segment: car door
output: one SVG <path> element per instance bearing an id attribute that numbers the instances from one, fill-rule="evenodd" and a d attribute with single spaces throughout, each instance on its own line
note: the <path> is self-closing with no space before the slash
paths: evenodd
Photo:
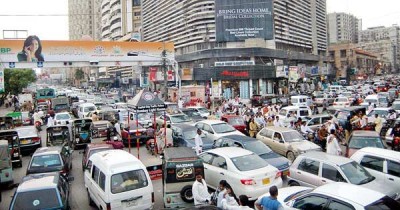
<path id="1" fill-rule="evenodd" d="M 386 160 L 385 169 L 385 181 L 387 185 L 394 185 L 396 189 L 400 189 L 400 163 L 389 159 Z"/>
<path id="2" fill-rule="evenodd" d="M 284 156 L 286 156 L 287 149 L 286 148 L 286 144 L 283 138 L 283 136 L 281 132 L 276 132 L 276 130 L 273 134 L 272 141 L 271 145 L 275 148 L 274 151 Z"/>
<path id="3" fill-rule="evenodd" d="M 290 174 L 292 175 L 294 179 L 298 180 L 301 185 L 305 186 L 314 187 L 319 186 L 319 182 L 320 176 L 319 178 L 320 161 L 319 161 L 305 157 L 303 157 L 296 168 L 292 171 L 295 172 Z"/>
<path id="4" fill-rule="evenodd" d="M 226 159 L 223 157 L 219 155 L 214 154 L 214 157 L 211 165 L 209 169 L 213 171 L 213 177 L 214 177 L 209 184 L 212 188 L 216 189 L 219 185 L 219 181 L 222 180 L 230 180 L 228 179 L 227 178 L 228 174 L 227 167 Z"/>
<path id="5" fill-rule="evenodd" d="M 260 134 L 259 136 L 259 140 L 260 140 L 265 144 L 270 147 L 273 151 L 277 152 L 276 144 L 275 146 L 273 143 L 273 136 L 274 132 L 272 130 L 265 128 L 261 130 L 259 134 Z"/>
<path id="6" fill-rule="evenodd" d="M 383 172 L 385 159 L 384 158 L 367 155 L 363 156 L 360 162 L 360 166 L 361 165 L 367 169 L 371 174 L 372 176 L 376 177 L 376 179 L 380 181 L 387 182 L 385 179 L 384 170 Z"/>
<path id="7" fill-rule="evenodd" d="M 211 169 L 213 169 L 211 164 L 212 164 L 214 157 L 215 156 L 211 153 L 205 152 L 201 154 L 200 155 L 199 157 L 203 160 L 204 168 L 204 172 L 206 183 L 210 186 L 211 182 L 212 184 L 214 179 L 215 181 L 215 174 L 213 170 Z"/>
<path id="8" fill-rule="evenodd" d="M 321 122 L 321 117 L 314 117 L 316 118 L 312 118 L 308 123 L 307 126 L 311 128 L 310 129 L 314 130 L 315 131 L 319 126 L 320 128 Z"/>
<path id="9" fill-rule="evenodd" d="M 318 185 L 319 186 L 329 183 L 334 182 L 346 182 L 341 173 L 336 167 L 328 163 L 322 163 L 322 169 L 321 176 L 318 181 L 319 182 Z"/>
<path id="10" fill-rule="evenodd" d="M 328 207 L 327 207 L 323 210 L 354 210 L 355 208 L 350 204 L 346 202 L 340 200 L 332 199 L 331 200 L 329 203 Z"/>
<path id="11" fill-rule="evenodd" d="M 206 124 L 204 124 L 203 129 L 204 132 L 210 139 L 215 140 L 219 137 L 217 135 L 210 125 Z"/>

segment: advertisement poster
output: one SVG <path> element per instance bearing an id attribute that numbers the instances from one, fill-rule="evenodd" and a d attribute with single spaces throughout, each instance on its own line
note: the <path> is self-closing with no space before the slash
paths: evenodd
<path id="1" fill-rule="evenodd" d="M 215 0 L 216 37 L 217 42 L 223 42 L 240 41 L 251 38 L 261 38 L 267 40 L 273 39 L 273 18 L 272 14 L 273 8 L 272 0 L 249 0 L 245 1 L 241 0 Z"/>
<path id="2" fill-rule="evenodd" d="M 294 83 L 298 81 L 299 78 L 298 69 L 300 69 L 296 66 L 290 66 L 289 69 L 289 82 L 294 82 Z"/>

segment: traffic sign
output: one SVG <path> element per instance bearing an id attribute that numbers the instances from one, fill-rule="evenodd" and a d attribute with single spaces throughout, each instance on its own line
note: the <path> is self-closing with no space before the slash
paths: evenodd
<path id="1" fill-rule="evenodd" d="M 15 68 L 15 62 L 9 62 L 9 68 Z"/>

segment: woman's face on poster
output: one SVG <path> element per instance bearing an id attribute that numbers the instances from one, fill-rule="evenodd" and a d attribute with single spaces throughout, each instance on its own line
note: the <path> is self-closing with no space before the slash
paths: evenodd
<path id="1" fill-rule="evenodd" d="M 30 46 L 31 51 L 36 52 L 38 50 L 39 46 L 39 44 L 37 40 L 35 39 L 34 38 Z"/>

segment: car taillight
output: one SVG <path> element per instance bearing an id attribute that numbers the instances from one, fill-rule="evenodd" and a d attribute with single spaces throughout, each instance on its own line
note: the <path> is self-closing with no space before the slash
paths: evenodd
<path id="1" fill-rule="evenodd" d="M 106 206 L 107 210 L 111 210 L 111 204 L 110 203 L 106 203 Z"/>
<path id="2" fill-rule="evenodd" d="M 40 138 L 38 137 L 33 137 L 32 140 L 34 142 L 40 142 Z"/>
<path id="3" fill-rule="evenodd" d="M 275 179 L 276 179 L 282 176 L 282 172 L 278 171 L 276 174 Z"/>
<path id="4" fill-rule="evenodd" d="M 154 191 L 153 193 L 152 191 L 152 203 L 156 202 L 155 201 Z"/>
<path id="5" fill-rule="evenodd" d="M 6 172 L 5 175 L 5 177 L 9 177 L 10 176 L 9 172 Z"/>
<path id="6" fill-rule="evenodd" d="M 255 185 L 256 184 L 254 180 L 252 179 L 242 179 L 240 180 L 243 185 Z"/>
<path id="7" fill-rule="evenodd" d="M 336 101 L 335 103 L 334 101 L 333 105 L 337 105 Z"/>

